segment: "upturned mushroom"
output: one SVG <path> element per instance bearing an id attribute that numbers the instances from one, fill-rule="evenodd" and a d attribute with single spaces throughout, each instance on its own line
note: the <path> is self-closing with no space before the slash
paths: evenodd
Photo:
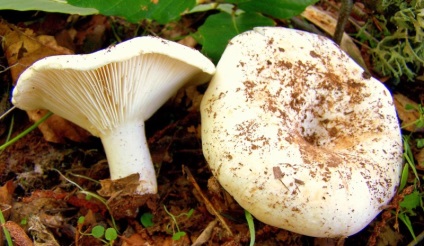
<path id="1" fill-rule="evenodd" d="M 47 109 L 87 130 L 93 135 L 101 138 L 109 164 L 111 180 L 116 180 L 138 174 L 139 183 L 133 190 L 134 194 L 157 194 L 157 182 L 145 135 L 144 122 L 181 87 L 186 84 L 198 84 L 207 82 L 215 71 L 214 64 L 199 52 L 195 50 L 177 43 L 154 37 L 138 37 L 97 52 L 85 55 L 73 55 L 51 56 L 38 61 L 21 74 L 13 91 L 13 104 L 22 110 Z"/>
<path id="2" fill-rule="evenodd" d="M 237 36 L 231 40 L 217 66 L 217 70 L 201 102 L 202 141 L 204 155 L 213 173 L 225 190 L 229 192 L 240 205 L 264 223 L 309 236 L 334 238 L 347 236 L 357 233 L 370 223 L 391 200 L 397 190 L 402 163 L 402 143 L 398 121 L 390 92 L 379 81 L 371 77 L 329 39 L 310 33 L 278 27 L 260 27 Z"/>

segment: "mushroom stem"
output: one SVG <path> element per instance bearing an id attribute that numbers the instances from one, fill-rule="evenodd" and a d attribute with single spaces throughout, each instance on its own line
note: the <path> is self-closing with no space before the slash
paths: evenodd
<path id="1" fill-rule="evenodd" d="M 144 122 L 135 120 L 120 125 L 116 127 L 108 134 L 101 136 L 101 138 L 108 161 L 110 170 L 111 180 L 121 179 L 138 173 L 140 182 L 135 193 L 140 194 L 157 194 L 157 185 L 155 172 L 145 135 Z"/>

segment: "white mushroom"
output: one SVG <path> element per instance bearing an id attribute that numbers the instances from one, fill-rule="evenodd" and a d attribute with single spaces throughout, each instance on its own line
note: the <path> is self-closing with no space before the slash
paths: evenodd
<path id="1" fill-rule="evenodd" d="M 262 222 L 298 233 L 316 237 L 345 237 L 356 233 L 369 224 L 394 195 L 398 185 L 402 161 L 402 143 L 398 122 L 390 93 L 381 83 L 367 74 L 329 39 L 305 32 L 277 27 L 261 27 L 241 34 L 231 40 L 217 66 L 217 70 L 204 96 L 201 106 L 203 151 L 213 173 L 221 184 L 237 201 L 240 205 Z"/>
<path id="2" fill-rule="evenodd" d="M 68 55 L 47 57 L 35 63 L 20 76 L 13 92 L 13 104 L 19 108 L 26 110 L 39 109 L 47 109 L 87 130 L 92 134 L 101 138 L 108 160 L 112 180 L 128 177 L 133 174 L 138 174 L 140 183 L 133 193 L 140 194 L 153 194 L 157 192 L 157 186 L 155 173 L 145 136 L 144 122 L 182 86 L 188 83 L 202 83 L 208 81 L 215 70 L 215 66 L 204 56 L 200 52 L 177 43 L 154 37 L 139 37 L 88 55 Z"/>

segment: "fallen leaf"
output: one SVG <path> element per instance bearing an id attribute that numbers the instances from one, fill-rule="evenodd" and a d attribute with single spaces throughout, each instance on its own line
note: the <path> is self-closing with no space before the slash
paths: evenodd
<path id="1" fill-rule="evenodd" d="M 121 237 L 122 241 L 123 241 L 122 246 L 141 246 L 150 245 L 140 234 L 134 233 L 134 234 L 127 238 L 125 237 Z"/>
<path id="2" fill-rule="evenodd" d="M 30 29 L 22 29 L 1 20 L 0 25 L 0 34 L 3 39 L 2 46 L 9 65 L 10 67 L 12 79 L 16 82 L 20 74 L 28 67 L 38 60 L 48 56 L 68 54 L 72 54 L 73 52 L 58 45 L 53 36 L 42 35 L 38 36 Z"/>
<path id="3" fill-rule="evenodd" d="M 418 108 L 418 104 L 410 99 L 403 95 L 398 93 L 393 95 L 394 101 L 398 116 L 402 122 L 402 128 L 408 131 L 413 132 L 417 129 L 414 123 L 415 122 L 419 119 L 419 111 L 415 110 L 406 109 L 407 104 L 415 108 Z"/>
<path id="4" fill-rule="evenodd" d="M 52 232 L 44 225 L 39 217 L 34 215 L 35 216 L 30 216 L 28 220 L 29 230 L 31 234 L 32 234 L 36 245 L 38 245 L 60 246 L 60 245 L 56 240 Z"/>
<path id="5" fill-rule="evenodd" d="M 14 241 L 17 246 L 31 246 L 34 244 L 22 228 L 16 223 L 12 221 L 7 221 L 4 225 L 4 226 L 9 232 Z"/>
<path id="6" fill-rule="evenodd" d="M 72 51 L 57 44 L 56 40 L 53 36 L 41 35 L 37 36 L 31 29 L 22 29 L 2 21 L 0 24 L 0 34 L 3 38 L 2 46 L 11 71 L 12 78 L 15 83 L 24 70 L 38 60 L 53 55 L 59 55 L 72 54 Z M 39 126 L 40 131 L 42 132 L 45 139 L 50 142 L 63 143 L 67 139 L 77 142 L 82 142 L 87 141 L 90 134 L 74 124 L 57 116 L 49 117 L 51 118 Z M 26 112 L 32 121 L 37 121 L 44 116 L 47 111 L 43 110 L 35 110 Z"/>
<path id="7" fill-rule="evenodd" d="M 12 182 L 14 181 L 8 181 L 1 187 L 0 188 L 0 208 L 4 218 L 7 220 L 9 217 L 11 213 L 11 211 L 13 200 L 13 195 L 15 188 L 15 184 Z"/>

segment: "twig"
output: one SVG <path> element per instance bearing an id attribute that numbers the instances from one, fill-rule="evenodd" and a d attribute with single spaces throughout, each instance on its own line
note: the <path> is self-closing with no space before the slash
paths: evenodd
<path id="1" fill-rule="evenodd" d="M 336 43 L 340 45 L 343 35 L 345 27 L 346 24 L 349 18 L 350 14 L 352 10 L 353 5 L 352 0 L 342 0 L 342 5 L 340 10 L 338 19 L 334 35 L 333 34 L 333 39 Z"/>
<path id="2" fill-rule="evenodd" d="M 414 246 L 421 242 L 424 238 L 424 231 L 420 233 L 415 239 L 416 240 L 411 241 L 407 246 Z"/>
<path id="3" fill-rule="evenodd" d="M 218 219 L 221 223 L 224 228 L 228 231 L 231 236 L 233 236 L 233 234 L 231 230 L 223 218 L 219 213 L 208 199 L 203 193 L 201 189 L 192 175 L 189 169 L 185 166 L 183 166 L 183 170 L 187 173 L 188 179 L 194 187 L 199 193 L 203 200 L 204 200 L 205 204 Z"/>
<path id="4" fill-rule="evenodd" d="M 12 107 L 5 112 L 0 116 L 0 120 L 1 120 L 14 110 L 16 107 L 17 106 L 14 106 Z"/>

